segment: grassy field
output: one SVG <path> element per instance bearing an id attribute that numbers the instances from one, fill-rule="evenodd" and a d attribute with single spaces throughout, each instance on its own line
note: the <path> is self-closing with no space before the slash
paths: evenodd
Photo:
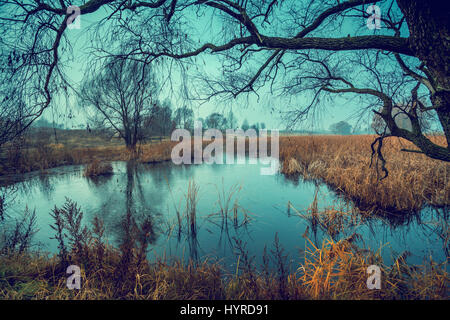
<path id="1" fill-rule="evenodd" d="M 299 176 L 309 179 L 320 179 L 353 200 L 360 208 L 369 210 L 376 208 L 399 211 L 420 210 L 426 203 L 441 206 L 450 204 L 450 164 L 440 161 L 431 159 L 421 154 L 402 152 L 401 148 L 414 149 L 411 143 L 398 138 L 385 139 L 383 149 L 384 157 L 387 162 L 386 167 L 389 173 L 386 179 L 380 180 L 384 173 L 377 174 L 375 163 L 371 168 L 371 144 L 376 136 L 343 136 L 281 137 L 280 142 L 280 161 L 282 161 L 282 172 L 289 176 Z M 443 136 L 430 137 L 442 146 L 446 142 Z"/>
<path id="2" fill-rule="evenodd" d="M 47 130 L 42 133 L 29 135 L 21 141 L 5 146 L 0 153 L 0 174 L 6 174 L 30 172 L 37 170 L 45 171 L 47 169 L 59 166 L 81 164 L 87 164 L 99 161 L 117 161 L 121 160 L 126 161 L 136 157 L 129 152 L 121 140 L 79 130 L 68 131 L 64 130 L 58 130 L 56 136 L 51 131 Z M 163 138 L 160 138 L 138 146 L 139 161 L 148 162 L 158 162 L 170 159 L 171 149 L 175 143 Z"/>

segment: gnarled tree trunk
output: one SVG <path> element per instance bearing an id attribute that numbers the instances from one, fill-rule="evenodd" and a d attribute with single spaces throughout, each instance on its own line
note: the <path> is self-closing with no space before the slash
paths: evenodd
<path id="1" fill-rule="evenodd" d="M 447 148 L 442 148 L 434 147 L 430 145 L 420 137 L 414 138 L 416 143 L 422 150 L 426 154 L 434 158 L 443 160 L 450 161 L 450 41 L 448 11 L 443 7 L 445 6 L 442 2 L 434 1 L 412 0 L 396 0 L 405 17 L 410 33 L 410 47 L 416 57 L 420 59 L 424 64 L 422 69 L 427 75 L 431 82 L 433 89 L 430 94 L 430 98 L 434 108 L 436 111 L 445 134 L 447 142 Z"/>

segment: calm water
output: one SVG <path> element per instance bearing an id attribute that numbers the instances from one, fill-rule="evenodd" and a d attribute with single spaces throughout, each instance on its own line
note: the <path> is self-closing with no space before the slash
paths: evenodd
<path id="1" fill-rule="evenodd" d="M 250 254 L 260 263 L 264 247 L 273 248 L 274 238 L 278 234 L 280 242 L 294 266 L 302 259 L 306 241 L 302 236 L 309 226 L 309 238 L 318 245 L 330 235 L 318 225 L 316 229 L 308 219 L 303 218 L 317 191 L 319 208 L 330 206 L 345 207 L 345 202 L 326 186 L 313 183 L 286 179 L 283 175 L 265 176 L 260 175 L 260 165 L 202 165 L 176 166 L 169 162 L 154 164 L 137 164 L 117 162 L 113 163 L 114 175 L 93 180 L 82 176 L 84 166 L 71 166 L 48 170 L 46 174 L 33 173 L 15 176 L 13 185 L 16 190 L 13 202 L 9 202 L 8 213 L 12 216 L 23 211 L 25 207 L 36 210 L 39 230 L 34 239 L 45 251 L 56 252 L 57 248 L 56 240 L 49 240 L 55 233 L 49 226 L 53 222 L 49 213 L 54 206 L 62 207 L 67 197 L 78 203 L 84 213 L 84 222 L 89 222 L 97 215 L 104 220 L 109 243 L 117 244 L 123 233 L 121 226 L 128 212 L 138 221 L 144 217 L 151 217 L 156 234 L 156 238 L 149 251 L 149 259 L 159 256 L 201 259 L 208 257 L 221 259 L 226 266 L 232 267 L 236 261 L 235 239 L 242 240 Z M 420 214 L 399 216 L 395 219 L 385 218 L 373 218 L 366 220 L 357 214 L 352 220 L 348 215 L 344 232 L 331 235 L 337 240 L 355 233 L 362 235 L 357 245 L 375 250 L 384 245 L 382 252 L 385 262 L 390 263 L 394 257 L 406 250 L 412 253 L 408 259 L 409 263 L 422 264 L 424 257 L 432 256 L 434 260 L 440 262 L 446 260 L 446 252 L 440 232 L 447 221 L 447 213 L 444 209 L 426 208 Z M 193 181 L 199 186 L 197 210 L 198 231 L 196 237 L 190 236 L 185 229 L 179 235 L 176 214 L 176 210 L 184 213 L 189 181 Z M 230 218 L 226 222 L 219 213 L 230 194 L 229 215 L 233 215 L 233 205 L 237 203 L 238 220 L 236 225 Z M 0 183 L 6 184 L 7 177 L 2 177 Z M 288 202 L 293 206 L 288 210 Z"/>

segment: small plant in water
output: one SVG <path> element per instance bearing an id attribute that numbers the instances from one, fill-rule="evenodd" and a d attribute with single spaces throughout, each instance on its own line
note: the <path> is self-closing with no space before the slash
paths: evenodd
<path id="1" fill-rule="evenodd" d="M 84 172 L 84 176 L 89 177 L 94 177 L 104 175 L 108 175 L 113 174 L 113 168 L 110 162 L 103 163 L 96 159 L 95 158 L 92 162 L 87 165 L 86 166 Z"/>

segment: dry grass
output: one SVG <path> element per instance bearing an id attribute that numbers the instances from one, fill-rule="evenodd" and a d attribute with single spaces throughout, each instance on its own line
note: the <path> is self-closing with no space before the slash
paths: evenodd
<path id="1" fill-rule="evenodd" d="M 353 244 L 354 236 L 337 242 L 332 240 L 324 240 L 321 247 L 316 247 L 307 237 L 306 240 L 309 244 L 305 253 L 304 263 L 299 268 L 300 277 L 310 297 L 314 299 L 443 299 L 447 299 L 449 279 L 445 264 L 439 266 L 431 261 L 429 266 L 409 266 L 406 262 L 406 254 L 401 254 L 391 266 L 384 266 L 379 252 L 362 251 Z M 378 265 L 381 269 L 381 290 L 371 290 L 367 288 L 367 281 L 368 277 L 367 268 L 371 265 Z"/>
<path id="2" fill-rule="evenodd" d="M 171 159 L 171 155 L 172 149 L 178 142 L 167 141 L 151 144 L 146 144 L 140 147 L 139 154 L 139 161 L 147 163 L 154 163 L 158 162 L 167 161 Z"/>
<path id="3" fill-rule="evenodd" d="M 109 175 L 113 173 L 113 168 L 110 162 L 102 162 L 96 159 L 95 159 L 87 165 L 86 166 L 84 172 L 84 176 L 89 177 L 94 177 L 104 175 Z"/>
<path id="4" fill-rule="evenodd" d="M 186 197 L 186 209 L 185 207 L 187 225 L 191 235 L 195 236 L 197 232 L 197 212 L 198 198 L 199 186 L 192 180 L 189 181 L 188 189 Z"/>
<path id="5" fill-rule="evenodd" d="M 231 299 L 235 300 L 258 299 L 272 300 L 279 299 L 448 299 L 448 289 L 449 277 L 445 266 L 432 262 L 426 267 L 408 266 L 402 256 L 391 266 L 384 266 L 378 255 L 363 253 L 353 246 L 350 239 L 337 242 L 327 239 L 320 247 L 315 247 L 311 242 L 296 272 L 280 276 L 279 272 L 261 272 L 254 269 L 242 269 L 241 273 L 231 274 L 226 272 L 220 263 L 206 260 L 199 263 L 178 261 L 170 263 L 160 260 L 152 262 L 146 261 L 138 266 L 134 258 L 127 264 L 126 274 L 118 273 L 118 268 L 123 268 L 120 263 L 122 253 L 111 247 L 105 246 L 101 257 L 97 255 L 98 250 L 93 245 L 87 253 L 94 263 L 81 264 L 81 290 L 70 290 L 66 288 L 67 275 L 64 268 L 57 257 L 48 258 L 38 254 L 0 255 L 0 299 L 78 299 L 83 300 L 96 299 L 180 300 L 217 299 Z M 381 290 L 369 290 L 366 283 L 368 278 L 367 267 L 373 264 L 379 265 L 382 271 L 381 280 L 382 286 Z M 71 264 L 79 264 L 77 256 L 73 254 Z"/>
<path id="6" fill-rule="evenodd" d="M 63 207 L 52 210 L 54 237 L 58 242 L 59 253 L 53 256 L 27 250 L 0 251 L 0 299 L 205 299 L 263 299 L 267 300 L 280 299 L 448 299 L 449 279 L 446 263 L 438 264 L 432 261 L 423 266 L 411 266 L 406 263 L 407 253 L 400 255 L 391 266 L 384 265 L 380 251 L 363 250 L 355 246 L 356 234 L 339 241 L 326 239 L 318 247 L 305 235 L 306 249 L 303 258 L 299 257 L 296 271 L 290 274 L 286 255 L 276 236 L 269 255 L 265 247 L 263 254 L 263 265 L 260 269 L 254 262 L 254 257 L 249 255 L 242 241 L 236 239 L 237 265 L 235 274 L 227 271 L 219 261 L 206 260 L 198 261 L 180 261 L 168 262 L 163 259 L 147 260 L 146 255 L 149 245 L 154 241 L 151 221 L 136 222 L 130 214 L 123 225 L 126 236 L 118 248 L 111 246 L 104 237 L 104 223 L 96 216 L 89 227 L 83 224 L 83 211 L 68 198 Z M 81 266 L 81 290 L 69 290 L 66 285 L 67 279 L 66 268 L 70 265 Z M 380 290 L 368 290 L 367 285 L 367 268 L 371 265 L 378 265 L 382 271 Z M 274 262 L 274 268 L 267 267 L 270 260 Z"/>
<path id="7" fill-rule="evenodd" d="M 170 160 L 172 145 L 172 141 L 162 141 L 164 142 L 153 143 L 140 146 L 138 150 L 138 154 L 132 154 L 124 145 L 114 146 L 101 146 L 85 148 L 70 148 L 61 143 L 57 145 L 45 145 L 39 148 L 33 147 L 20 150 L 9 149 L 6 153 L 5 158 L 0 165 L 0 174 L 17 173 L 31 172 L 37 170 L 44 170 L 60 166 L 69 165 L 88 164 L 94 161 L 127 161 L 132 159 L 144 162 L 158 162 Z"/>
<path id="8" fill-rule="evenodd" d="M 403 140 L 392 138 L 385 140 L 383 150 L 389 172 L 388 178 L 379 181 L 375 167 L 370 168 L 371 156 L 370 146 L 375 136 L 299 136 L 297 137 L 280 137 L 280 159 L 283 173 L 290 176 L 301 176 L 305 178 L 320 179 L 351 198 L 363 208 L 370 208 L 374 207 L 395 210 L 419 210 L 424 204 L 445 205 L 450 204 L 450 164 L 428 158 L 420 154 L 401 152 L 400 149 L 404 148 L 413 149 L 412 145 Z M 437 136 L 431 138 L 443 145 L 444 137 Z"/>

